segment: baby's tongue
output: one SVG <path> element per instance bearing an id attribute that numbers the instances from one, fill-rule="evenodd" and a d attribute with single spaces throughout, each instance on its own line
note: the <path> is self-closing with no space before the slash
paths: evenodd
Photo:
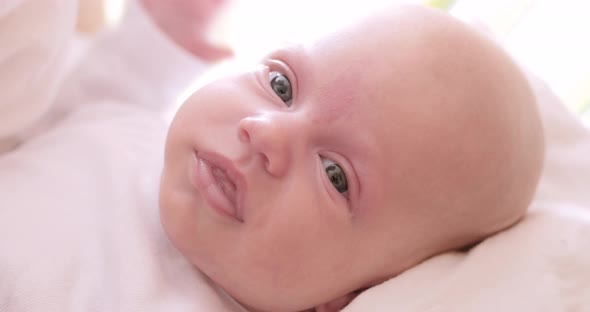
<path id="1" fill-rule="evenodd" d="M 230 181 L 224 171 L 216 167 L 215 167 L 213 171 L 213 173 L 217 181 L 219 186 L 223 191 L 231 202 L 235 205 L 236 189 L 234 183 Z"/>

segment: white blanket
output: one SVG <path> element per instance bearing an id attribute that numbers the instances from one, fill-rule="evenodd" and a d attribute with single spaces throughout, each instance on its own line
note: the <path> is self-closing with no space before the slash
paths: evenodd
<path id="1" fill-rule="evenodd" d="M 68 57 L 68 43 L 74 31 L 76 0 L 0 0 L 0 312 L 163 311 L 240 311 L 239 307 L 172 247 L 162 230 L 158 217 L 157 194 L 164 138 L 167 128 L 161 113 L 192 78 L 202 70 L 203 64 L 185 54 L 161 36 L 145 18 L 130 15 L 121 31 L 102 33 L 89 47 L 80 64 L 64 75 L 64 64 Z"/>

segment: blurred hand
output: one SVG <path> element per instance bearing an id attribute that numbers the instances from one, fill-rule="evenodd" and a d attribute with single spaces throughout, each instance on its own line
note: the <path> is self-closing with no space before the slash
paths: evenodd
<path id="1" fill-rule="evenodd" d="M 217 45 L 211 42 L 208 36 L 208 29 L 215 15 L 220 11 L 221 7 L 225 4 L 226 0 L 140 0 L 142 5 L 158 27 L 174 41 L 190 53 L 206 61 L 215 61 L 232 56 L 233 52 L 230 48 Z"/>

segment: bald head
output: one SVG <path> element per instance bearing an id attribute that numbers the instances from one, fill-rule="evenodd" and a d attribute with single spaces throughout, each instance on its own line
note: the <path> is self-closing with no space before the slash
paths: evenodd
<path id="1" fill-rule="evenodd" d="M 383 27 L 389 23 L 390 40 L 383 40 L 382 48 L 389 51 L 382 63 L 391 64 L 390 81 L 398 82 L 385 93 L 377 93 L 373 100 L 387 103 L 392 124 L 383 135 L 391 138 L 389 147 L 384 148 L 394 167 L 387 181 L 393 181 L 391 195 L 392 207 L 409 209 L 423 220 L 423 227 L 433 229 L 421 249 L 439 252 L 472 243 L 509 226 L 523 216 L 531 200 L 539 179 L 544 153 L 543 133 L 533 94 L 523 74 L 507 54 L 492 41 L 461 22 L 439 11 L 417 6 L 403 6 L 392 10 L 387 10 L 376 18 L 382 22 L 369 21 L 365 27 Z"/>
<path id="2" fill-rule="evenodd" d="M 364 178 L 362 186 L 369 199 L 361 200 L 363 208 L 378 216 L 368 230 L 376 243 L 389 236 L 388 247 L 391 257 L 374 266 L 391 276 L 435 254 L 474 243 L 513 224 L 522 217 L 529 205 L 538 182 L 544 156 L 544 139 L 534 96 L 522 72 L 509 56 L 494 42 L 465 24 L 440 11 L 420 6 L 405 5 L 390 7 L 314 43 L 305 51 L 314 57 L 309 67 L 321 70 L 322 74 L 314 73 L 313 88 L 322 91 L 313 104 L 330 106 L 345 126 L 355 131 L 346 138 L 352 143 L 358 135 L 365 144 L 356 144 L 363 152 L 356 168 Z M 381 248 L 370 244 L 368 248 Z"/>
<path id="3" fill-rule="evenodd" d="M 353 100 L 344 99 L 357 109 L 349 115 L 360 116 L 355 124 L 350 123 L 351 118 L 345 119 L 368 142 L 363 149 L 367 156 L 365 162 L 380 170 L 372 172 L 370 168 L 356 168 L 370 178 L 363 182 L 363 187 L 371 198 L 363 204 L 376 220 L 360 215 L 369 226 L 365 230 L 371 239 L 364 241 L 367 250 L 359 254 L 372 254 L 377 249 L 387 250 L 388 256 L 381 258 L 375 257 L 369 264 L 374 270 L 359 284 L 365 286 L 392 277 L 434 255 L 473 244 L 516 223 L 527 210 L 538 183 L 544 157 L 544 142 L 541 124 L 534 97 L 526 79 L 516 64 L 497 44 L 465 24 L 440 11 L 418 6 L 398 6 L 383 10 L 319 42 L 314 48 L 322 52 L 322 64 L 329 68 L 332 79 L 326 79 L 327 89 L 344 81 L 341 77 L 355 77 L 356 89 L 346 84 L 347 95 L 354 95 Z"/>

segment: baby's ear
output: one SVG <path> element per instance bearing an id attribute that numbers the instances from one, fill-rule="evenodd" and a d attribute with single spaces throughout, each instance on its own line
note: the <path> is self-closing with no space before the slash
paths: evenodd
<path id="1" fill-rule="evenodd" d="M 360 291 L 356 291 L 351 293 L 350 293 L 332 300 L 328 302 L 318 306 L 315 308 L 315 312 L 336 312 L 340 311 L 348 305 L 354 298 L 360 294 Z"/>

